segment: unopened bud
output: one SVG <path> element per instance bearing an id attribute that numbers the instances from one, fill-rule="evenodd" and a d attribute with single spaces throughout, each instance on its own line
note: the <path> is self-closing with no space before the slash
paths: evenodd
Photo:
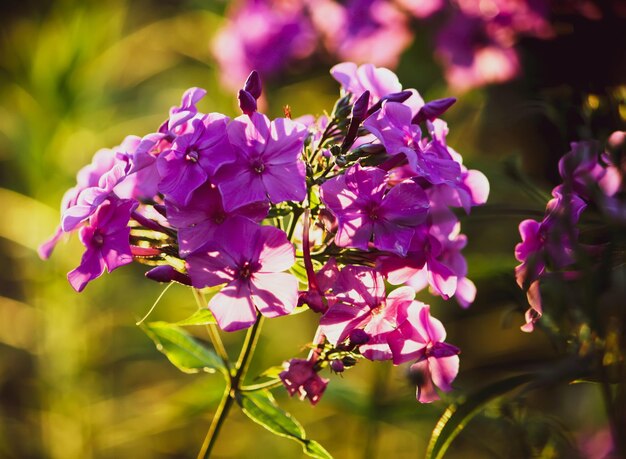
<path id="1" fill-rule="evenodd" d="M 260 78 L 258 72 L 255 70 L 253 70 L 248 77 L 244 85 L 243 89 L 251 95 L 254 99 L 258 99 L 262 92 L 262 86 Z"/>
<path id="2" fill-rule="evenodd" d="M 335 359 L 330 362 L 330 366 L 332 370 L 336 373 L 340 373 L 344 371 L 344 364 L 341 360 Z"/>
<path id="3" fill-rule="evenodd" d="M 248 91 L 244 90 L 239 90 L 238 96 L 239 106 L 242 112 L 247 115 L 251 115 L 257 111 L 257 104 L 256 100 Z"/>
<path id="4" fill-rule="evenodd" d="M 349 338 L 350 344 L 356 346 L 360 345 L 365 344 L 370 341 L 370 337 L 368 333 L 361 329 L 355 329 L 350 332 Z"/>

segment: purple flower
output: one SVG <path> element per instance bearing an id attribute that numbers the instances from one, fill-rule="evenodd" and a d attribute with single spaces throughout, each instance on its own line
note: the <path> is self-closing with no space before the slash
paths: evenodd
<path id="1" fill-rule="evenodd" d="M 366 90 L 370 92 L 371 97 L 369 105 L 373 105 L 386 95 L 402 91 L 402 86 L 397 77 L 393 72 L 386 68 L 378 68 L 371 64 L 366 64 L 359 66 L 351 62 L 346 62 L 335 65 L 330 72 L 334 79 L 340 83 L 344 91 L 352 94 L 354 98 L 360 97 Z"/>
<path id="2" fill-rule="evenodd" d="M 574 193 L 563 193 L 563 186 L 557 186 L 552 193 L 554 198 L 548 203 L 543 221 L 525 220 L 520 223 L 519 229 L 522 242 L 516 245 L 515 250 L 516 259 L 522 263 L 515 268 L 516 279 L 519 286 L 526 291 L 528 300 L 531 307 L 526 314 L 526 323 L 521 329 L 525 331 L 533 331 L 533 324 L 542 316 L 542 301 L 539 286 L 539 281 L 548 266 L 558 269 L 570 265 L 575 261 L 574 248 L 578 235 L 575 226 L 587 204 Z"/>
<path id="3" fill-rule="evenodd" d="M 405 255 L 417 226 L 425 220 L 428 207 L 426 193 L 413 181 L 405 181 L 388 190 L 385 171 L 379 168 L 369 167 L 363 168 L 357 164 L 349 169 L 345 174 L 327 181 L 321 187 L 321 198 L 324 203 L 338 219 L 338 229 L 335 239 L 337 245 L 343 247 L 348 246 L 368 250 L 369 241 L 373 238 L 373 245 L 378 249 Z"/>
<path id="4" fill-rule="evenodd" d="M 459 349 L 452 345 L 445 343 L 446 333 L 442 323 L 430 315 L 430 307 L 417 301 L 413 301 L 399 309 L 397 328 L 388 334 L 387 338 L 393 357 L 394 364 L 400 364 L 410 360 L 417 359 L 416 363 L 412 365 L 410 371 L 417 383 L 416 399 L 422 403 L 428 403 L 440 399 L 435 390 L 435 386 L 446 392 L 452 389 L 451 384 L 458 372 L 459 364 Z"/>
<path id="5" fill-rule="evenodd" d="M 288 314 L 295 308 L 298 300 L 298 282 L 296 276 L 283 272 L 294 264 L 294 249 L 283 231 L 270 226 L 260 226 L 245 218 L 237 216 L 224 223 L 215 233 L 213 238 L 202 251 L 195 252 L 187 258 L 186 265 L 193 286 L 199 288 L 227 283 L 222 290 L 211 299 L 208 305 L 222 330 L 233 331 L 249 327 L 256 321 L 257 310 L 266 317 L 275 317 Z"/>
<path id="6" fill-rule="evenodd" d="M 220 65 L 224 84 L 234 88 L 253 70 L 257 70 L 261 76 L 268 76 L 284 68 L 293 60 L 308 57 L 315 49 L 315 35 L 308 19 L 304 14 L 304 2 L 284 2 L 272 0 L 246 0 L 238 4 L 237 9 L 230 15 L 230 21 L 225 28 L 219 31 L 213 44 L 212 50 Z"/>
<path id="7" fill-rule="evenodd" d="M 82 258 L 80 265 L 75 269 L 68 273 L 68 279 L 73 288 L 80 293 L 88 283 L 101 275 L 105 269 L 110 272 L 118 267 L 132 262 L 132 256 L 129 241 L 130 228 L 127 226 L 132 212 L 138 204 L 131 200 L 108 200 L 101 204 L 90 219 L 88 224 L 82 227 L 79 233 L 80 240 L 87 249 Z"/>
<path id="8" fill-rule="evenodd" d="M 182 204 L 187 204 L 193 191 L 203 184 L 224 164 L 235 160 L 226 135 L 227 116 L 215 113 L 192 120 L 192 132 L 180 135 L 174 141 L 170 150 L 161 154 L 156 161 L 161 180 L 159 184 L 159 191 L 163 193 L 166 198 Z"/>
<path id="9" fill-rule="evenodd" d="M 194 251 L 200 248 L 207 242 L 211 240 L 219 227 L 237 215 L 246 217 L 255 222 L 260 222 L 267 214 L 269 207 L 266 202 L 258 202 L 249 204 L 229 212 L 225 211 L 222 204 L 222 196 L 214 185 L 206 183 L 191 194 L 188 204 L 184 206 L 171 201 L 165 200 L 168 222 L 178 230 L 179 251 L 181 256 L 185 257 Z"/>
<path id="10" fill-rule="evenodd" d="M 393 67 L 397 66 L 401 53 L 408 47 L 412 40 L 412 35 L 408 27 L 407 17 L 391 2 L 383 0 L 349 0 L 345 2 L 338 2 L 330 0 L 317 0 L 314 6 L 310 8 L 312 20 L 322 37 L 323 43 L 327 49 L 341 60 L 349 60 L 357 62 L 367 62 L 372 64 Z"/>
<path id="11" fill-rule="evenodd" d="M 299 392 L 301 399 L 308 398 L 312 405 L 315 405 L 320 399 L 328 384 L 329 380 L 319 376 L 314 367 L 314 362 L 308 360 L 298 359 L 292 359 L 288 362 L 285 362 L 285 370 L 278 375 L 291 396 Z"/>
<path id="12" fill-rule="evenodd" d="M 66 209 L 62 216 L 61 225 L 63 231 L 68 232 L 76 228 L 79 224 L 87 219 L 96 212 L 97 208 L 107 199 L 113 195 L 115 190 L 126 177 L 130 166 L 127 160 L 119 159 L 114 150 L 106 151 L 101 150 L 97 156 L 96 160 L 100 162 L 103 156 L 110 161 L 103 161 L 101 165 L 108 164 L 110 169 L 103 171 L 96 185 L 84 188 L 77 194 L 75 202 Z M 95 170 L 89 173 L 89 181 L 95 178 L 94 175 L 101 171 Z M 119 193 L 124 197 L 124 193 Z"/>
<path id="13" fill-rule="evenodd" d="M 228 125 L 228 136 L 237 159 L 232 163 L 227 164 L 220 169 L 215 178 L 215 182 L 223 196 L 228 197 L 224 201 L 224 210 L 229 211 L 253 202 L 270 200 L 273 204 L 285 201 L 301 201 L 306 197 L 305 166 L 300 157 L 307 129 L 304 125 L 285 118 L 279 118 L 271 122 L 266 116 L 256 112 L 248 116 L 239 116 Z"/>
<path id="14" fill-rule="evenodd" d="M 382 360 L 390 358 L 391 354 L 386 338 L 388 333 L 395 329 L 397 311 L 400 306 L 413 300 L 415 293 L 411 288 L 403 287 L 395 290 L 386 296 L 384 279 L 379 273 L 369 268 L 358 266 L 346 266 L 341 272 L 333 289 L 336 297 L 334 301 L 320 321 L 320 329 L 332 344 L 340 343 L 350 336 L 355 329 L 362 329 L 369 337 L 367 343 L 360 346 L 361 353 L 367 358 L 373 360 Z"/>
<path id="15" fill-rule="evenodd" d="M 435 184 L 445 183 L 456 188 L 460 184 L 461 166 L 451 155 L 442 139 L 434 138 L 429 141 L 421 138 L 421 131 L 417 125 L 412 124 L 413 112 L 409 106 L 395 102 L 386 102 L 381 109 L 368 118 L 364 123 L 364 127 L 374 135 L 385 147 L 389 155 L 404 154 L 407 158 L 409 166 L 416 176 L 422 178 L 430 183 Z"/>
<path id="16" fill-rule="evenodd" d="M 182 97 L 180 106 L 175 106 L 170 109 L 170 116 L 163 124 L 158 132 L 171 136 L 183 133 L 186 129 L 189 120 L 197 116 L 198 112 L 196 105 L 206 94 L 206 90 L 201 88 L 193 87 L 187 90 L 186 90 Z"/>

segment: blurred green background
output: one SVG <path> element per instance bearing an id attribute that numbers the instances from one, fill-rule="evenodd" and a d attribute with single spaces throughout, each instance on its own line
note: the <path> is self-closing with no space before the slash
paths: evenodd
<path id="1" fill-rule="evenodd" d="M 218 375 L 186 375 L 177 371 L 134 323 L 146 313 L 163 287 L 145 279 L 142 266 L 127 266 L 91 284 L 82 295 L 74 293 L 64 275 L 78 264 L 82 250 L 76 238 L 59 246 L 48 262 L 39 261 L 35 249 L 59 223 L 58 207 L 64 191 L 74 184 L 75 174 L 99 148 L 116 146 L 128 133 L 141 136 L 155 130 L 188 87 L 199 86 L 209 90 L 199 109 L 238 115 L 235 94 L 219 85 L 219 72 L 209 50 L 210 39 L 224 20 L 224 2 L 134 0 L 3 1 L 0 7 L 0 339 L 0 458 L 195 458 L 224 386 Z M 593 125 L 595 119 L 613 115 L 610 100 L 625 98 L 615 81 L 561 77 L 544 62 L 559 44 L 551 43 L 546 55 L 539 40 L 521 43 L 528 76 L 516 82 L 466 93 L 449 113 L 450 145 L 464 155 L 467 166 L 485 171 L 492 186 L 490 204 L 462 222 L 471 242 L 465 252 L 479 293 L 475 304 L 466 312 L 453 303 L 427 298 L 448 329 L 448 341 L 462 347 L 461 374 L 448 401 L 506 372 L 537 362 L 549 362 L 557 353 L 541 330 L 529 335 L 519 331 L 526 302 L 512 275 L 518 221 L 543 214 L 544 205 L 518 177 L 523 170 L 545 192 L 556 178 L 555 163 L 576 136 L 603 135 L 607 124 Z M 278 401 L 304 424 L 310 438 L 316 439 L 337 458 L 420 458 L 445 402 L 419 406 L 404 367 L 364 362 L 342 377 L 334 376 L 321 402 L 313 408 L 276 390 Z M 579 457 L 572 445 L 601 431 L 605 422 L 598 391 L 592 385 L 580 384 L 527 393 L 493 404 L 476 418 L 453 445 L 448 457 Z M 269 115 L 280 116 L 286 103 L 296 116 L 330 110 L 339 90 L 327 72 L 332 62 L 321 61 L 301 72 L 295 67 L 281 79 L 266 83 Z M 233 410 L 215 449 L 215 457 L 300 458 L 300 446 L 263 430 Z M 316 317 L 311 312 L 267 321 L 250 375 L 305 352 L 302 345 L 313 337 Z M 449 94 L 433 55 L 429 30 L 417 29 L 415 43 L 405 54 L 397 71 L 405 87 L 416 87 L 427 100 Z M 197 309 L 190 291 L 174 285 L 150 318 L 178 321 Z M 244 333 L 227 335 L 226 346 L 235 354 Z M 573 112 L 578 123 L 568 123 Z M 196 336 L 206 339 L 199 327 Z"/>

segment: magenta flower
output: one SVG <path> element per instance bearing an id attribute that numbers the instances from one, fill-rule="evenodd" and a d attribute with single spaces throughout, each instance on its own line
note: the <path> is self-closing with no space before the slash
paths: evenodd
<path id="1" fill-rule="evenodd" d="M 284 2 L 272 0 L 246 0 L 237 4 L 237 9 L 230 15 L 230 21 L 227 26 L 219 31 L 211 48 L 219 63 L 224 84 L 236 89 L 251 71 L 256 70 L 264 77 L 279 71 L 295 60 L 305 58 L 315 50 L 315 35 L 308 19 L 304 13 L 304 2 Z"/>
<path id="2" fill-rule="evenodd" d="M 444 342 L 446 333 L 442 323 L 430 315 L 430 307 L 417 301 L 413 301 L 399 309 L 397 328 L 388 334 L 387 338 L 393 357 L 394 364 L 400 364 L 414 359 L 418 361 L 411 366 L 411 372 L 417 381 L 416 399 L 422 403 L 429 403 L 439 399 L 435 386 L 446 392 L 452 390 L 451 384 L 458 373 L 459 363 L 459 349 L 454 346 Z"/>
<path id="3" fill-rule="evenodd" d="M 360 346 L 361 353 L 367 358 L 373 360 L 383 360 L 391 358 L 391 354 L 387 341 L 387 334 L 395 329 L 397 311 L 400 306 L 414 299 L 415 292 L 410 287 L 402 287 L 395 290 L 386 296 L 384 279 L 379 273 L 369 268 L 358 266 L 346 266 L 341 272 L 334 287 L 335 301 L 320 320 L 320 329 L 332 344 L 336 345 L 348 338 L 355 329 L 363 330 L 369 337 L 367 343 Z"/>
<path id="4" fill-rule="evenodd" d="M 368 118 L 364 123 L 364 127 L 374 135 L 385 147 L 388 154 L 394 155 L 403 153 L 407 158 L 410 167 L 416 176 L 424 179 L 433 184 L 445 183 L 455 187 L 459 186 L 461 174 L 461 166 L 451 155 L 446 146 L 440 139 L 434 138 L 429 141 L 421 138 L 421 132 L 418 126 L 412 124 L 413 111 L 409 106 L 395 102 L 386 102 L 381 109 Z"/>
<path id="5" fill-rule="evenodd" d="M 171 135 L 180 134 L 185 130 L 185 123 L 195 117 L 198 113 L 196 105 L 206 94 L 206 90 L 200 88 L 194 87 L 185 91 L 182 97 L 180 106 L 175 106 L 171 108 L 169 113 L 170 115 L 159 131 L 159 132 Z"/>
<path id="6" fill-rule="evenodd" d="M 80 293 L 88 283 L 101 275 L 105 269 L 110 272 L 118 267 L 132 262 L 132 256 L 129 241 L 130 229 L 128 225 L 132 211 L 137 207 L 137 202 L 130 200 L 108 200 L 101 204 L 90 219 L 88 224 L 82 227 L 79 233 L 80 240 L 87 249 L 82 258 L 79 266 L 67 274 L 68 279 L 73 288 Z"/>
<path id="7" fill-rule="evenodd" d="M 288 314 L 296 307 L 298 299 L 298 282 L 295 276 L 282 272 L 292 266 L 295 260 L 293 245 L 288 241 L 285 232 L 273 227 L 260 226 L 243 217 L 236 216 L 223 224 L 215 233 L 213 238 L 203 249 L 192 254 L 186 259 L 186 266 L 193 286 L 198 288 L 227 284 L 210 301 L 208 305 L 222 330 L 233 331 L 249 327 L 256 321 L 257 310 L 266 317 L 275 317 Z"/>
<path id="8" fill-rule="evenodd" d="M 288 362 L 285 362 L 285 370 L 278 375 L 291 396 L 299 392 L 301 399 L 308 398 L 312 405 L 315 405 L 320 399 L 328 384 L 329 380 L 319 376 L 314 367 L 314 362 L 308 360 L 298 359 L 292 359 Z"/>
<path id="9" fill-rule="evenodd" d="M 271 122 L 265 115 L 255 112 L 249 116 L 244 115 L 233 120 L 228 127 L 228 136 L 234 150 L 236 161 L 223 166 L 216 175 L 215 182 L 223 196 L 227 197 L 224 202 L 225 211 L 229 211 L 253 202 L 266 201 L 277 203 L 284 201 L 301 201 L 306 197 L 305 166 L 300 157 L 307 131 L 305 126 L 289 119 L 279 118 Z"/>
<path id="10" fill-rule="evenodd" d="M 402 91 L 402 86 L 399 81 L 397 76 L 387 68 L 377 67 L 371 64 L 366 64 L 359 66 L 351 62 L 346 62 L 335 65 L 330 72 L 334 79 L 340 83 L 344 91 L 352 94 L 355 99 L 361 96 L 366 90 L 370 92 L 371 97 L 369 105 L 373 105 L 386 95 Z"/>
<path id="11" fill-rule="evenodd" d="M 178 230 L 179 253 L 183 257 L 200 248 L 207 242 L 211 240 L 219 227 L 237 215 L 246 217 L 255 222 L 259 222 L 265 218 L 269 209 L 267 202 L 258 202 L 249 204 L 229 212 L 225 211 L 222 204 L 222 197 L 217 188 L 210 183 L 206 183 L 191 194 L 188 204 L 184 206 L 171 201 L 165 200 L 168 222 Z"/>
<path id="12" fill-rule="evenodd" d="M 312 21 L 322 36 L 323 43 L 327 49 L 341 60 L 347 60 L 391 67 L 396 67 L 403 51 L 408 47 L 412 40 L 412 35 L 409 29 L 406 16 L 391 2 L 383 0 L 351 0 L 344 2 L 339 2 L 332 0 L 317 0 L 310 10 Z"/>
<path id="13" fill-rule="evenodd" d="M 548 203 L 543 221 L 525 220 L 520 223 L 519 229 L 522 242 L 515 246 L 515 258 L 522 263 L 515 268 L 516 279 L 519 286 L 526 291 L 528 300 L 531 307 L 526 313 L 526 324 L 522 327 L 522 331 L 533 331 L 534 323 L 542 316 L 542 301 L 539 286 L 539 279 L 544 273 L 548 266 L 558 269 L 574 263 L 574 247 L 579 232 L 574 228 L 587 204 L 578 195 L 571 193 L 564 194 L 562 185 L 555 187 L 552 193 L 554 198 Z"/>
<path id="14" fill-rule="evenodd" d="M 338 221 L 338 230 L 334 242 L 341 247 L 353 247 L 368 250 L 369 242 L 373 237 L 373 245 L 378 249 L 405 255 L 416 227 L 425 220 L 428 209 L 428 201 L 425 193 L 420 186 L 409 180 L 396 185 L 389 190 L 387 186 L 387 176 L 384 170 L 372 167 L 363 168 L 357 164 L 349 169 L 345 174 L 327 181 L 321 187 L 321 199 L 336 217 Z"/>
<path id="15" fill-rule="evenodd" d="M 187 204 L 193 191 L 206 182 L 216 171 L 221 165 L 235 160 L 226 135 L 227 116 L 215 113 L 192 120 L 193 131 L 177 136 L 169 151 L 164 152 L 157 158 L 157 166 L 161 179 L 159 190 L 166 198 L 182 204 Z"/>

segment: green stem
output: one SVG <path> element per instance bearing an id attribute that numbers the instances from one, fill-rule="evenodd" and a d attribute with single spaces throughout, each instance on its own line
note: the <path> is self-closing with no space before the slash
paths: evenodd
<path id="1" fill-rule="evenodd" d="M 197 459 L 204 459 L 209 458 L 212 450 L 221 428 L 226 418 L 234 400 L 234 397 L 231 397 L 231 386 L 229 381 L 227 383 L 224 394 L 214 416 L 200 451 L 198 454 Z"/>
<path id="2" fill-rule="evenodd" d="M 264 389 L 270 389 L 274 388 L 279 387 L 284 383 L 279 379 L 276 379 L 252 385 L 245 386 L 241 386 L 240 392 L 252 392 Z"/>
<path id="3" fill-rule="evenodd" d="M 221 337 L 215 324 L 207 324 L 206 327 L 208 334 L 213 346 L 227 368 L 231 367 L 229 357 L 222 341 Z M 202 294 L 198 289 L 192 288 L 193 294 L 199 309 L 205 308 L 207 303 Z"/>
<path id="4" fill-rule="evenodd" d="M 244 381 L 250 362 L 258 341 L 263 320 L 263 316 L 258 314 L 257 319 L 246 335 L 234 372 L 227 382 L 224 394 L 215 414 L 200 451 L 198 455 L 198 459 L 208 459 L 218 436 L 221 427 L 225 421 L 235 399 L 237 393 L 242 390 L 240 384 Z"/>

